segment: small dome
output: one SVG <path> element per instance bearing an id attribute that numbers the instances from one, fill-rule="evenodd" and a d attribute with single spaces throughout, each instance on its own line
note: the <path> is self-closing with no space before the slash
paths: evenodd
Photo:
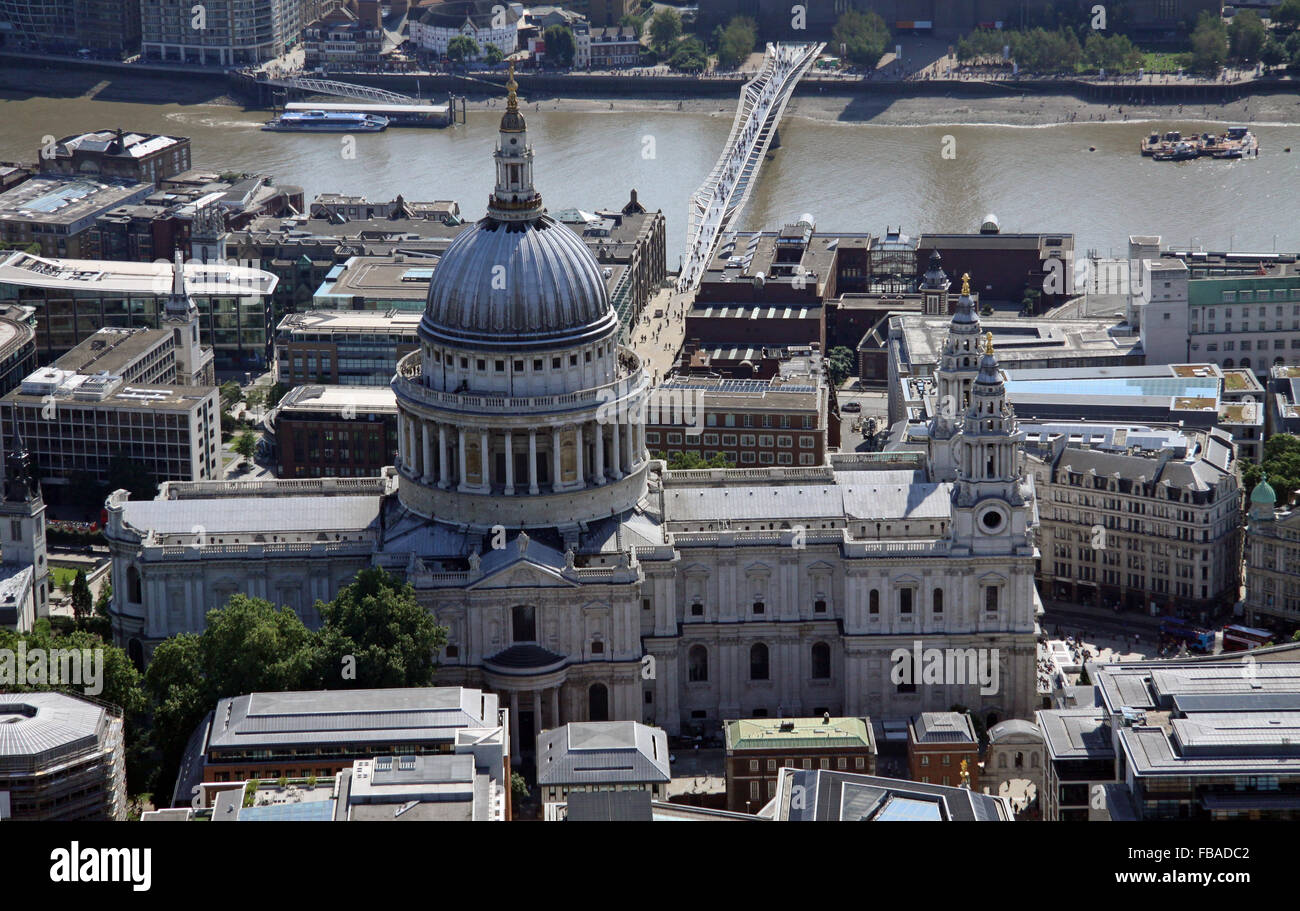
<path id="1" fill-rule="evenodd" d="M 1268 484 L 1267 480 L 1262 480 L 1254 487 L 1249 501 L 1253 504 L 1276 505 L 1276 494 L 1273 488 Z"/>
<path id="2" fill-rule="evenodd" d="M 601 268 L 577 234 L 545 214 L 534 221 L 509 223 L 485 217 L 456 237 L 437 264 L 432 277 L 420 330 L 429 340 L 493 347 L 577 342 L 605 334 L 617 325 L 617 316 L 609 303 Z"/>

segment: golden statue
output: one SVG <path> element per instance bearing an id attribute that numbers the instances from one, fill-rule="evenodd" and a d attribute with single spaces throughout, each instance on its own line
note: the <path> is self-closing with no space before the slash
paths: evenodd
<path id="1" fill-rule="evenodd" d="M 964 273 L 962 276 L 962 288 L 961 295 L 970 296 L 970 277 L 968 273 Z"/>
<path id="2" fill-rule="evenodd" d="M 515 75 L 515 65 L 512 59 L 508 65 L 508 80 L 506 87 L 508 91 L 507 108 L 512 111 L 517 110 L 517 98 L 516 91 L 518 87 L 514 77 Z"/>
<path id="3" fill-rule="evenodd" d="M 991 332 L 986 332 L 985 339 L 985 355 L 994 355 L 993 336 Z"/>
<path id="4" fill-rule="evenodd" d="M 970 788 L 970 775 L 968 767 L 968 760 L 964 759 L 960 761 L 960 777 L 961 787 Z"/>

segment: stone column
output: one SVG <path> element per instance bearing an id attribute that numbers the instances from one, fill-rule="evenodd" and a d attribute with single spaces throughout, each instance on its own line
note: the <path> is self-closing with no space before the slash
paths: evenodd
<path id="1" fill-rule="evenodd" d="M 543 728 L 543 723 L 541 694 L 540 690 L 534 690 L 532 696 L 533 696 L 534 730 L 535 744 L 538 737 Z"/>
<path id="2" fill-rule="evenodd" d="M 583 428 L 581 423 L 575 425 L 574 432 L 575 458 L 575 479 L 577 488 L 585 485 L 584 472 L 584 461 L 583 457 L 584 439 Z"/>
<path id="3" fill-rule="evenodd" d="M 398 420 L 398 459 L 401 470 L 405 471 L 407 463 L 406 434 L 406 423 L 399 411 Z"/>
<path id="4" fill-rule="evenodd" d="M 518 691 L 511 690 L 510 695 L 510 750 L 512 763 L 518 763 L 520 759 L 519 736 L 519 723 L 518 719 L 519 707 Z"/>
<path id="5" fill-rule="evenodd" d="M 458 466 L 459 470 L 458 481 L 458 489 L 464 491 L 466 483 L 467 457 L 466 448 L 466 435 L 463 429 L 457 428 L 458 444 L 458 453 L 459 457 Z"/>
<path id="6" fill-rule="evenodd" d="M 552 721 L 553 726 L 558 728 L 562 723 L 560 716 L 559 699 L 559 686 L 550 688 L 550 697 Z"/>
<path id="7" fill-rule="evenodd" d="M 489 435 L 488 430 L 484 429 L 480 431 L 480 453 L 481 487 L 485 490 L 490 490 L 490 474 L 489 461 L 490 457 L 489 446 Z"/>
<path id="8" fill-rule="evenodd" d="M 439 445 L 439 486 L 444 489 L 449 488 L 450 482 L 449 461 L 446 428 L 445 424 L 439 423 L 438 427 Z"/>
<path id="9" fill-rule="evenodd" d="M 606 483 L 605 470 L 605 438 L 604 427 L 599 423 L 595 423 L 595 484 L 602 485 Z"/>
<path id="10" fill-rule="evenodd" d="M 513 436 L 511 431 L 506 431 L 504 435 L 505 463 L 505 486 L 504 493 L 507 495 L 514 495 L 514 484 Z"/>
<path id="11" fill-rule="evenodd" d="M 611 451 L 613 476 L 616 480 L 623 477 L 621 453 L 622 446 L 620 430 L 620 425 L 616 419 L 612 426 L 612 444 Z"/>
<path id="12" fill-rule="evenodd" d="M 426 421 L 421 421 L 422 432 L 423 466 L 422 476 L 424 483 L 431 483 L 433 478 L 432 437 L 430 424 Z"/>
<path id="13" fill-rule="evenodd" d="M 553 472 L 553 481 L 552 486 L 553 490 L 559 490 L 561 482 L 561 474 L 560 429 L 556 427 L 552 429 L 552 450 Z"/>
<path id="14" fill-rule="evenodd" d="M 536 496 L 539 492 L 537 477 L 537 437 L 536 430 L 530 428 L 529 433 L 529 454 L 528 458 L 529 480 L 529 493 Z"/>

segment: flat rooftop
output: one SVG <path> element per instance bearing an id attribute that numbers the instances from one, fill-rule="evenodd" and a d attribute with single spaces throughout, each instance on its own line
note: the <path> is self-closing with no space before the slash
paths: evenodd
<path id="1" fill-rule="evenodd" d="M 296 387 L 284 396 L 277 407 L 280 414 L 308 414 L 318 412 L 338 412 L 346 408 L 351 408 L 361 415 L 378 413 L 395 415 L 397 411 L 395 394 L 390 386 L 379 387 L 351 385 L 305 385 Z"/>
<path id="2" fill-rule="evenodd" d="M 981 332 L 992 333 L 999 364 L 1009 371 L 1022 361 L 1076 359 L 1081 357 L 1118 358 L 1137 354 L 1141 344 L 1138 335 L 1120 335 L 1114 319 L 1033 320 L 986 317 L 980 321 Z M 906 361 L 914 367 L 937 364 L 948 332 L 951 317 L 908 315 L 894 317 L 891 338 L 901 333 Z"/>
<path id="3" fill-rule="evenodd" d="M 89 295 L 148 295 L 165 298 L 170 295 L 173 281 L 173 264 L 46 258 L 18 251 L 0 260 L 0 282 L 61 292 L 71 292 Z M 198 297 L 238 295 L 269 295 L 276 287 L 277 277 L 259 269 L 216 263 L 207 264 L 188 262 L 183 265 L 187 294 Z"/>
<path id="4" fill-rule="evenodd" d="M 859 749 L 874 750 L 875 746 L 869 719 L 846 717 L 810 717 L 789 719 L 769 718 L 742 719 L 725 722 L 726 750 L 801 749 Z"/>
<path id="5" fill-rule="evenodd" d="M 59 369 L 79 373 L 91 374 L 103 372 L 116 375 L 158 346 L 166 343 L 172 337 L 169 330 L 105 328 L 99 330 L 55 361 L 53 366 Z"/>
<path id="6" fill-rule="evenodd" d="M 360 297 L 409 300 L 415 302 L 426 301 L 437 258 L 403 257 L 400 262 L 391 257 L 356 256 L 331 271 L 316 295 L 319 299 Z"/>
<path id="7" fill-rule="evenodd" d="M 1051 760 L 1101 759 L 1114 759 L 1109 713 L 1093 708 L 1074 709 L 1042 710 L 1037 713 L 1037 723 L 1044 736 Z"/>
<path id="8" fill-rule="evenodd" d="M 29 179 L 0 194 L 0 220 L 66 224 L 72 224 L 122 204 L 142 199 L 152 191 L 153 184 L 103 180 L 86 177 L 37 176 Z"/>
<path id="9" fill-rule="evenodd" d="M 307 335 L 319 334 L 323 338 L 334 333 L 383 333 L 389 335 L 400 335 L 415 342 L 416 332 L 424 311 L 411 311 L 391 309 L 386 311 L 372 310 L 313 310 L 286 315 L 277 326 L 277 333 L 298 338 Z"/>

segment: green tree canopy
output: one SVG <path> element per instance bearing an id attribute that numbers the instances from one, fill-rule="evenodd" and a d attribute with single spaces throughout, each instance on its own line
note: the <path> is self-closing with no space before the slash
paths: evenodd
<path id="1" fill-rule="evenodd" d="M 364 569 L 331 603 L 317 602 L 316 607 L 325 622 L 318 638 L 316 671 L 324 688 L 362 688 L 426 686 L 432 682 L 435 666 L 435 655 L 447 644 L 447 632 L 417 600 L 413 588 L 380 568 Z M 347 679 L 342 676 L 346 656 L 355 658 L 355 679 Z"/>
<path id="2" fill-rule="evenodd" d="M 748 57 L 753 50 L 757 41 L 758 29 L 754 20 L 746 17 L 734 17 L 723 31 L 718 43 L 718 57 L 720 65 L 727 68 L 738 68 Z"/>
<path id="3" fill-rule="evenodd" d="M 697 38 L 692 36 L 684 39 L 676 45 L 676 49 L 668 61 L 668 65 L 673 69 L 685 72 L 702 72 L 708 66 L 708 59 L 707 52 L 702 42 Z"/>
<path id="4" fill-rule="evenodd" d="M 884 55 L 890 40 L 890 32 L 883 19 L 873 11 L 862 13 L 850 9 L 841 15 L 833 28 L 830 48 L 831 52 L 841 52 L 844 59 L 855 65 L 873 69 Z"/>
<path id="5" fill-rule="evenodd" d="M 1084 54 L 1088 63 L 1094 67 L 1103 68 L 1108 73 L 1131 72 L 1141 68 L 1143 60 L 1142 53 L 1127 36 L 1122 34 L 1106 35 L 1094 31 L 1088 37 L 1084 47 Z"/>
<path id="6" fill-rule="evenodd" d="M 497 45 L 489 43 L 484 48 L 484 59 L 487 64 L 495 66 L 504 60 L 505 56 L 503 52 Z"/>
<path id="7" fill-rule="evenodd" d="M 1191 36 L 1192 52 L 1192 67 L 1197 71 L 1210 74 L 1217 74 L 1228 58 L 1229 46 L 1227 29 L 1219 15 L 1208 11 L 1203 11 Z"/>
<path id="8" fill-rule="evenodd" d="M 1268 482 L 1276 493 L 1279 506 L 1287 504 L 1294 493 L 1300 489 L 1300 438 L 1290 434 L 1274 434 L 1265 441 L 1263 459 L 1260 465 L 1248 464 L 1243 472 L 1243 483 L 1246 489 L 1246 503 L 1254 487 L 1262 480 L 1263 473 L 1268 474 Z"/>
<path id="9" fill-rule="evenodd" d="M 16 652 L 20 642 L 24 643 L 29 656 L 37 649 L 51 650 L 58 649 L 102 649 L 103 658 L 101 691 L 92 697 L 121 708 L 128 717 L 142 713 L 147 706 L 139 672 L 123 650 L 107 643 L 97 635 L 81 630 L 75 630 L 62 635 L 54 633 L 48 618 L 40 618 L 31 630 L 22 633 L 0 628 L 0 648 Z M 65 692 L 71 695 L 87 695 L 84 685 L 68 684 L 18 684 L 16 680 L 3 685 L 6 692 Z"/>
<path id="10" fill-rule="evenodd" d="M 557 24 L 548 27 L 544 33 L 544 37 L 547 57 L 551 58 L 561 66 L 572 66 L 576 50 L 576 44 L 573 33 L 569 27 Z"/>
<path id="11" fill-rule="evenodd" d="M 1275 26 L 1285 29 L 1292 29 L 1300 27 L 1300 0 L 1284 0 L 1273 10 L 1270 16 L 1271 20 Z"/>
<path id="12" fill-rule="evenodd" d="M 239 384 L 234 381 L 227 381 L 219 386 L 219 394 L 221 406 L 224 410 L 229 410 L 236 404 L 244 400 L 244 394 Z"/>
<path id="13" fill-rule="evenodd" d="M 250 431 L 243 431 L 236 439 L 232 447 L 235 452 L 246 460 L 251 460 L 256 452 L 257 440 L 254 434 Z"/>
<path id="14" fill-rule="evenodd" d="M 476 40 L 467 35 L 456 35 L 448 41 L 447 58 L 456 64 L 479 57 L 480 48 Z"/>
<path id="15" fill-rule="evenodd" d="M 732 468 L 737 467 L 720 453 L 716 453 L 711 457 L 707 459 L 694 452 L 683 452 L 675 455 L 668 459 L 668 468 L 675 471 L 680 470 L 691 470 L 721 468 Z M 664 458 L 664 453 L 658 453 L 657 458 Z"/>
<path id="16" fill-rule="evenodd" d="M 856 356 L 853 350 L 845 346 L 837 346 L 831 350 L 827 359 L 827 370 L 832 383 L 837 386 L 856 371 Z"/>
<path id="17" fill-rule="evenodd" d="M 72 605 L 75 619 L 79 624 L 90 617 L 93 609 L 93 600 L 84 569 L 78 569 L 74 577 L 72 589 Z"/>
<path id="18" fill-rule="evenodd" d="M 662 53 L 671 47 L 682 35 L 682 23 L 680 15 L 676 10 L 670 7 L 664 7 L 657 12 L 650 21 L 649 26 L 651 46 L 658 52 Z"/>
<path id="19" fill-rule="evenodd" d="M 1228 29 L 1230 55 L 1235 60 L 1247 63 L 1254 63 L 1259 59 L 1267 38 L 1267 31 L 1258 13 L 1253 10 L 1241 10 L 1235 14 Z"/>
<path id="20" fill-rule="evenodd" d="M 630 27 L 634 30 L 634 34 L 639 38 L 643 35 L 646 18 L 644 15 L 639 15 L 634 13 L 630 13 L 622 16 L 619 23 L 621 27 Z"/>

